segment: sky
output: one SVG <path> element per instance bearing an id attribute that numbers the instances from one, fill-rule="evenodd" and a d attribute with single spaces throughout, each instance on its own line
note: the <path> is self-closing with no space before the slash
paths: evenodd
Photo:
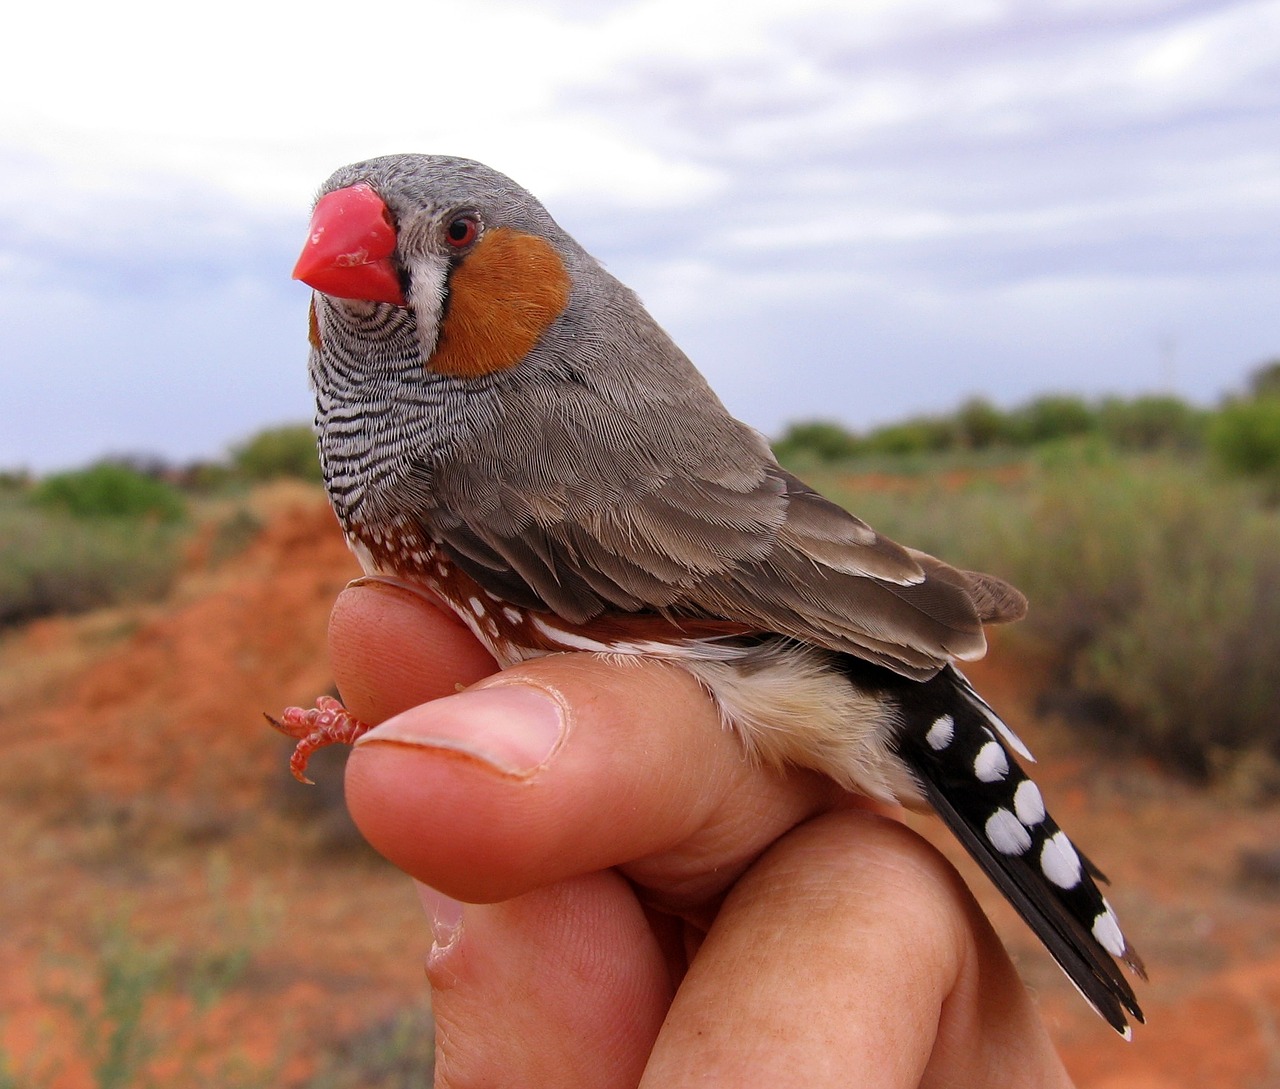
<path id="1" fill-rule="evenodd" d="M 416 150 L 477 157 L 513 177 L 642 298 L 738 416 L 774 436 L 790 421 L 826 417 L 859 429 L 919 413 L 948 411 L 974 395 L 1008 407 L 1052 391 L 1091 397 L 1169 392 L 1206 405 L 1242 388 L 1253 368 L 1280 355 L 1280 0 L 733 0 L 423 0 L 362 5 L 234 0 L 199 6 L 118 1 L 26 4 L 5 16 L 6 62 L 0 70 L 0 467 L 47 472 L 115 454 L 153 454 L 178 463 L 217 456 L 262 427 L 311 417 L 305 378 L 307 288 L 290 280 L 316 188 L 338 165 L 376 155 Z"/>

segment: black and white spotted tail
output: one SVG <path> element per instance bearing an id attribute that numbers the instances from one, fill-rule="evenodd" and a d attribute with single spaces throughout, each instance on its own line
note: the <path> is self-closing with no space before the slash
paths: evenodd
<path id="1" fill-rule="evenodd" d="M 1026 921 L 1084 997 L 1116 1031 L 1130 1038 L 1129 1015 L 1141 1024 L 1144 1019 L 1133 991 L 1116 962 L 1117 958 L 1145 980 L 1144 966 L 1121 932 L 1116 915 L 1096 886 L 1107 878 L 1076 848 L 1048 814 L 1039 790 L 1011 757 L 1009 748 L 1030 759 L 1029 753 L 957 670 L 948 667 L 929 682 L 906 685 L 894 692 L 904 722 L 894 746 L 919 779 L 926 798 L 981 867 Z"/>

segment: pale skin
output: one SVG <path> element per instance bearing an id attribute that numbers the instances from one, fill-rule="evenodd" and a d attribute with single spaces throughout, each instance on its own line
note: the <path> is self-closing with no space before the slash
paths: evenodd
<path id="1" fill-rule="evenodd" d="M 436 1086 L 445 1089 L 515 1086 L 606 1089 L 705 1086 L 827 1089 L 1066 1087 L 1071 1083 L 1004 949 L 955 871 L 931 846 L 882 808 L 849 801 L 818 775 L 752 767 L 696 682 L 676 668 L 563 654 L 494 675 L 494 663 L 464 627 L 425 596 L 401 585 L 366 580 L 341 594 L 331 615 L 330 644 L 335 675 L 349 711 L 382 726 L 358 742 L 347 767 L 347 801 L 372 846 L 421 884 L 435 939 L 427 966 L 438 1037 Z"/>

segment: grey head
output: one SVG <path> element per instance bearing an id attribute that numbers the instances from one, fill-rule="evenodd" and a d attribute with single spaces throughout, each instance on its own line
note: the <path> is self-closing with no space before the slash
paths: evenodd
<path id="1" fill-rule="evenodd" d="M 559 227 L 539 201 L 505 175 L 473 160 L 438 155 L 395 155 L 344 166 L 325 181 L 319 196 L 366 184 L 383 200 L 396 228 L 393 262 L 402 283 L 405 306 L 316 293 L 310 372 L 322 461 L 335 509 L 343 521 L 386 522 L 409 511 L 419 520 L 486 519 L 505 525 L 523 520 L 529 503 L 587 515 L 591 496 L 650 490 L 685 463 L 717 458 L 749 488 L 757 484 L 771 455 L 763 438 L 729 416 L 700 375 L 627 289 Z M 467 315 L 505 303 L 538 289 L 539 285 L 559 279 L 566 294 L 519 357 L 473 367 L 456 362 L 504 335 L 501 329 L 479 328 Z M 475 237 L 459 247 L 450 230 L 463 220 L 475 224 Z M 585 481 L 581 495 L 573 493 L 587 470 L 604 483 Z M 446 339 L 452 366 L 442 365 Z"/>

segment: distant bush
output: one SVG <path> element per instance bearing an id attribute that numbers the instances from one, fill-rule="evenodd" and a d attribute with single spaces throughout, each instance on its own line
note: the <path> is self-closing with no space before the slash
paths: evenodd
<path id="1" fill-rule="evenodd" d="M 958 445 L 972 450 L 983 450 L 993 446 L 1014 444 L 1018 439 L 1009 414 L 981 398 L 973 398 L 962 405 L 955 415 L 953 436 Z"/>
<path id="2" fill-rule="evenodd" d="M 1150 395 L 1128 400 L 1109 398 L 1102 402 L 1098 411 L 1099 432 L 1117 450 L 1150 451 L 1162 449 L 1192 451 L 1202 447 L 1210 414 L 1175 397 Z"/>
<path id="3" fill-rule="evenodd" d="M 1249 395 L 1253 398 L 1280 398 L 1280 358 L 1270 360 L 1256 368 L 1251 374 L 1248 381 Z"/>
<path id="4" fill-rule="evenodd" d="M 776 455 L 782 459 L 813 459 L 824 462 L 836 462 L 856 456 L 860 449 L 860 442 L 854 434 L 835 421 L 813 420 L 789 425 L 773 445 Z"/>
<path id="5" fill-rule="evenodd" d="M 26 493 L 32 488 L 33 478 L 27 470 L 21 469 L 0 469 L 0 496 Z"/>
<path id="6" fill-rule="evenodd" d="M 1034 603 L 1028 627 L 1058 651 L 1064 675 L 1077 690 L 1109 700 L 1119 714 L 1103 726 L 1116 730 L 1116 737 L 1196 774 L 1208 774 L 1221 754 L 1260 750 L 1280 759 L 1280 672 L 1280 522 L 1237 488 L 1215 485 L 1203 471 L 1166 462 L 1060 474 L 1046 481 L 1032 511 L 1035 546 L 1021 559 L 1021 583 Z"/>
<path id="7" fill-rule="evenodd" d="M 1012 430 L 1021 446 L 1032 446 L 1090 434 L 1098 429 L 1098 415 L 1088 404 L 1078 397 L 1062 395 L 1048 395 L 1034 399 L 1012 413 Z"/>
<path id="8" fill-rule="evenodd" d="M 18 623 L 48 615 L 74 613 L 124 601 L 150 600 L 163 596 L 172 584 L 180 561 L 181 530 L 176 524 L 125 518 L 81 518 L 59 510 L 43 510 L 19 503 L 0 503 L 0 626 Z"/>
<path id="9" fill-rule="evenodd" d="M 1219 463 L 1230 472 L 1248 476 L 1270 477 L 1280 483 L 1280 396 L 1235 401 L 1224 406 L 1215 414 L 1208 431 L 1209 447 Z"/>
<path id="10" fill-rule="evenodd" d="M 204 548 L 197 547 L 193 554 L 203 559 L 208 566 L 215 567 L 242 553 L 261 536 L 264 528 L 263 519 L 247 504 L 238 504 L 208 523 L 202 541 Z"/>
<path id="11" fill-rule="evenodd" d="M 173 480 L 184 492 L 194 495 L 208 495 L 227 491 L 241 482 L 241 478 L 228 462 L 223 461 L 201 460 L 188 463 L 173 472 Z"/>
<path id="12" fill-rule="evenodd" d="M 48 509 L 58 509 L 79 518 L 147 518 L 168 523 L 180 520 L 185 512 L 185 502 L 180 492 L 170 485 L 122 464 L 102 462 L 88 468 L 55 474 L 41 480 L 31 492 L 31 502 Z"/>
<path id="13" fill-rule="evenodd" d="M 949 451 L 1023 450 L 1094 439 L 1117 451 L 1175 450 L 1189 452 L 1201 450 L 1212 414 L 1170 395 L 1145 395 L 1130 399 L 1112 397 L 1093 404 L 1075 396 L 1047 395 L 1006 411 L 981 398 L 972 398 L 950 414 L 916 417 L 857 433 L 831 420 L 805 421 L 791 424 L 774 445 L 779 457 L 824 462 L 851 460 L 863 457 L 908 456 Z M 1267 385 L 1263 378 L 1255 377 L 1255 384 Z"/>
<path id="14" fill-rule="evenodd" d="M 85 469 L 54 474 L 17 493 L 0 497 L 0 627 L 48 615 L 74 613 L 124 601 L 155 599 L 167 592 L 178 569 L 186 508 L 184 496 L 174 487 L 125 464 L 104 461 Z"/>
<path id="15" fill-rule="evenodd" d="M 287 477 L 319 482 L 322 478 L 314 433 L 309 425 L 289 425 L 263 430 L 231 450 L 231 460 L 234 468 L 250 480 L 260 481 Z"/>
<path id="16" fill-rule="evenodd" d="M 1248 484 L 1215 478 L 1204 466 L 1164 456 L 1121 457 L 1091 445 L 1081 449 L 1060 446 L 1022 479 L 998 483 L 977 473 L 966 487 L 947 487 L 916 474 L 910 494 L 870 487 L 860 491 L 846 470 L 810 474 L 810 482 L 893 538 L 966 566 L 1007 577 L 1029 595 L 1030 616 L 1010 630 L 1012 640 L 1029 639 L 1052 657 L 1064 704 L 1092 709 L 1091 732 L 1100 741 L 1148 753 L 1169 765 L 1203 777 L 1257 753 L 1280 761 L 1280 544 L 1280 516 L 1262 506 Z"/>
<path id="17" fill-rule="evenodd" d="M 954 447 L 956 431 L 953 422 L 944 418 L 920 416 L 908 419 L 900 423 L 879 427 L 868 434 L 863 441 L 863 453 L 875 455 L 908 455 L 943 451 Z"/>

